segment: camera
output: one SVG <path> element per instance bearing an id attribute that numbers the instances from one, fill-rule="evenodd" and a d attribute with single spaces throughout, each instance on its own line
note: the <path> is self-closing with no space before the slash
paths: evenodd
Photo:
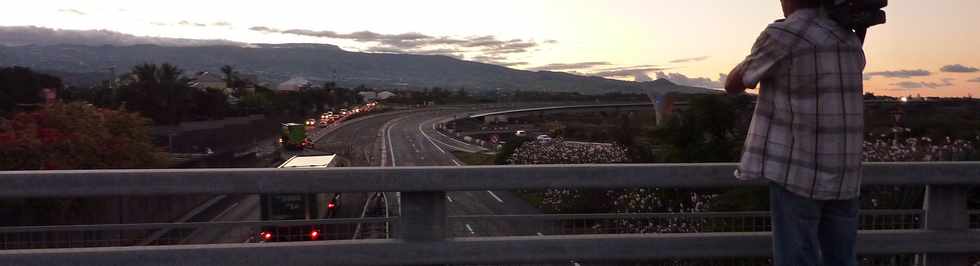
<path id="1" fill-rule="evenodd" d="M 855 31 L 860 37 L 863 43 L 868 28 L 887 23 L 886 14 L 882 9 L 888 6 L 888 0 L 825 0 L 824 6 L 830 15 L 838 24 L 847 29 Z"/>

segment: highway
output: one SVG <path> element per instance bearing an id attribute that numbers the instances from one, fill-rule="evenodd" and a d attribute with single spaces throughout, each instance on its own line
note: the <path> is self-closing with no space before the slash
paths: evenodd
<path id="1" fill-rule="evenodd" d="M 408 114 L 390 122 L 384 129 L 384 134 L 387 152 L 385 156 L 386 166 L 392 167 L 407 166 L 462 166 L 461 162 L 457 160 L 451 152 L 455 150 L 477 150 L 481 148 L 460 142 L 445 135 L 435 129 L 435 124 L 440 121 L 464 114 L 458 110 L 434 111 Z M 464 191 L 447 193 L 448 209 L 450 216 L 469 215 L 490 215 L 541 214 L 539 210 L 508 191 Z M 519 225 L 505 222 L 475 221 L 452 224 L 452 230 L 459 237 L 476 236 L 527 235 L 548 234 L 542 231 L 551 227 L 543 225 L 534 225 L 524 222 Z"/>
<path id="2" fill-rule="evenodd" d="M 376 166 L 380 165 L 380 132 L 382 126 L 387 122 L 414 111 L 384 113 L 345 122 L 315 143 L 314 150 L 322 152 L 335 153 L 348 160 L 351 166 Z M 206 210 L 190 219 L 198 221 L 254 221 L 260 219 L 259 202 L 259 195 L 230 195 L 224 199 L 213 203 L 209 206 L 203 206 Z M 238 243 L 256 241 L 257 228 L 242 227 L 223 229 L 195 230 L 182 239 L 180 243 L 191 244 L 224 243 Z M 344 193 L 341 198 L 335 218 L 360 218 L 368 196 L 364 193 Z M 331 239 L 351 239 L 353 232 L 353 225 L 350 230 L 333 231 L 324 238 Z M 163 238 L 172 238 L 187 232 L 173 232 Z M 370 237 L 383 237 L 383 234 Z"/>
<path id="3" fill-rule="evenodd" d="M 452 155 L 453 150 L 472 152 L 486 149 L 456 140 L 436 130 L 437 123 L 487 109 L 463 108 L 441 108 L 398 111 L 374 115 L 345 122 L 315 143 L 313 150 L 334 153 L 348 160 L 349 166 L 380 166 L 389 167 L 412 166 L 459 166 L 463 164 Z M 470 215 L 540 214 L 539 210 L 508 191 L 465 191 L 447 193 L 448 213 L 453 216 Z M 398 193 L 344 193 L 341 198 L 335 218 L 354 218 L 398 215 Z M 550 234 L 554 227 L 547 224 L 538 224 L 485 221 L 462 221 L 451 225 L 456 237 Z M 258 196 L 254 195 L 237 196 L 232 195 L 219 202 L 195 220 L 207 221 L 246 221 L 259 219 Z M 230 228 L 225 230 L 197 231 L 191 232 L 181 242 L 191 244 L 216 243 L 237 243 L 254 241 L 255 228 Z M 333 232 L 327 239 L 382 238 L 388 236 L 390 228 L 384 228 L 380 225 L 372 224 Z"/>

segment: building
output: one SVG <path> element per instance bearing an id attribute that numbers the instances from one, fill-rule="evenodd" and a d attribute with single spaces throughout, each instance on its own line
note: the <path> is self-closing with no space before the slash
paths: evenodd
<path id="1" fill-rule="evenodd" d="M 361 96 L 364 102 L 370 102 L 378 99 L 378 93 L 370 91 L 362 91 L 364 92 L 359 92 L 358 95 Z"/>
<path id="2" fill-rule="evenodd" d="M 192 79 L 191 83 L 191 87 L 199 89 L 207 89 L 209 88 L 214 89 L 225 90 L 228 88 L 227 83 L 222 75 L 216 73 L 206 72 L 198 72 Z"/>
<path id="3" fill-rule="evenodd" d="M 313 83 L 304 78 L 300 77 L 294 77 L 279 84 L 276 88 L 277 91 L 282 93 L 285 92 L 295 92 L 303 90 L 311 87 Z"/>
<path id="4" fill-rule="evenodd" d="M 384 92 L 377 93 L 377 99 L 380 100 L 385 100 L 398 95 L 388 91 L 382 91 Z"/>

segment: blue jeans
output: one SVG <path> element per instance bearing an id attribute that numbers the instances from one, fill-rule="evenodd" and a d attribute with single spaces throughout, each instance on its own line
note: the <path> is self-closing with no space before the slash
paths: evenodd
<path id="1" fill-rule="evenodd" d="M 847 200 L 814 200 L 799 196 L 785 189 L 780 184 L 770 183 L 770 204 L 774 247 L 773 266 L 857 266 L 857 261 L 855 247 L 858 225 L 859 199 Z"/>

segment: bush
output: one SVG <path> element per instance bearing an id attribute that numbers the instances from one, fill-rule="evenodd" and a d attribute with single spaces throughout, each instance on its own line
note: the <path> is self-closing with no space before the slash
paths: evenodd
<path id="1" fill-rule="evenodd" d="M 0 120 L 0 170 L 96 169 L 147 168 L 154 168 L 166 166 L 166 159 L 152 144 L 147 125 L 151 122 L 135 113 L 97 108 L 83 103 L 72 103 L 68 104 L 56 103 L 32 112 L 15 113 L 9 120 Z"/>

